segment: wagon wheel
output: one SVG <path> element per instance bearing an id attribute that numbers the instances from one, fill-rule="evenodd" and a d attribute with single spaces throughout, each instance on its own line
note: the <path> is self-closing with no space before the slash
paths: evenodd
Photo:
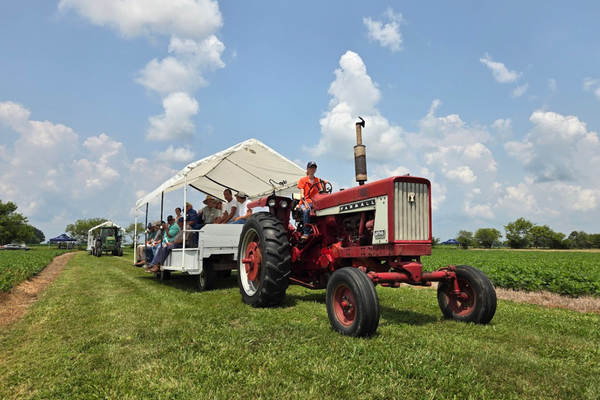
<path id="1" fill-rule="evenodd" d="M 251 216 L 244 225 L 240 238 L 238 249 L 238 281 L 243 302 L 258 307 L 268 307 L 277 305 L 282 302 L 285 297 L 285 293 L 289 285 L 289 278 L 291 263 L 291 248 L 282 222 L 270 213 L 259 213 Z"/>
<path id="2" fill-rule="evenodd" d="M 203 262 L 203 267 L 202 271 L 198 276 L 198 287 L 200 291 L 206 291 L 210 290 L 214 287 L 215 275 L 213 264 L 212 260 L 206 259 Z"/>
<path id="3" fill-rule="evenodd" d="M 496 293 L 492 283 L 485 273 L 473 267 L 465 265 L 459 265 L 455 267 L 456 269 L 456 277 L 461 294 L 456 296 L 453 292 L 454 286 L 454 281 L 442 282 L 438 287 L 438 303 L 444 317 L 462 322 L 471 322 L 481 324 L 485 324 L 489 323 L 495 314 L 497 303 Z"/>
<path id="4" fill-rule="evenodd" d="M 378 296 L 373 283 L 364 272 L 355 268 L 347 267 L 336 271 L 332 274 L 327 286 L 326 299 L 327 311 L 330 322 L 333 329 L 345 335 L 357 337 L 370 336 L 377 330 L 380 315 Z"/>

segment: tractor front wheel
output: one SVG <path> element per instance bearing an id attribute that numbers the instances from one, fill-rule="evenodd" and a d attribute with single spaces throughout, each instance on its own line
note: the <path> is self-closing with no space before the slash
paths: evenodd
<path id="1" fill-rule="evenodd" d="M 326 294 L 326 303 L 328 316 L 333 329 L 345 335 L 357 337 L 371 336 L 377 330 L 380 314 L 378 296 L 374 284 L 363 271 L 355 268 L 347 267 L 336 271 L 332 274 L 328 282 Z"/>
<path id="2" fill-rule="evenodd" d="M 289 275 L 291 271 L 291 249 L 283 223 L 272 214 L 262 212 L 251 216 L 244 225 L 240 238 L 238 250 L 238 281 L 243 302 L 256 307 L 269 307 L 278 305 L 284 300 L 286 291 L 289 285 Z"/>
<path id="3" fill-rule="evenodd" d="M 458 295 L 454 293 L 455 286 L 453 281 L 443 282 L 439 284 L 437 293 L 439 306 L 445 318 L 447 318 L 462 322 L 471 322 L 479 324 L 485 324 L 489 323 L 495 314 L 497 303 L 496 293 L 492 283 L 485 273 L 473 267 L 465 265 L 456 265 L 456 277 L 460 294 Z"/>

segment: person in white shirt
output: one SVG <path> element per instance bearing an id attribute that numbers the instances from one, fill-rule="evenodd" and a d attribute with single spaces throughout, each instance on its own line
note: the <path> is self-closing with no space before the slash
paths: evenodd
<path id="1" fill-rule="evenodd" d="M 236 216 L 238 204 L 236 200 L 233 197 L 231 189 L 225 189 L 223 193 L 225 199 L 227 203 L 226 207 L 220 220 L 218 223 L 222 224 L 229 223 Z"/>
<path id="2" fill-rule="evenodd" d="M 248 196 L 242 190 L 236 194 L 236 199 L 238 204 L 237 207 L 237 212 L 229 223 L 234 224 L 244 224 L 249 217 L 250 217 L 252 213 L 252 209 L 248 208 L 248 202 L 249 204 Z"/>

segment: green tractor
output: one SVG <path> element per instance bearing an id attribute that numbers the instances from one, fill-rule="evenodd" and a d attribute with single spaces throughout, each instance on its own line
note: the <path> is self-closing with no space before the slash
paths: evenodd
<path id="1" fill-rule="evenodd" d="M 88 231 L 88 246 L 87 250 L 89 254 L 99 257 L 101 256 L 103 252 L 110 253 L 115 256 L 123 256 L 123 249 L 124 229 L 110 221 L 107 221 L 93 228 Z"/>

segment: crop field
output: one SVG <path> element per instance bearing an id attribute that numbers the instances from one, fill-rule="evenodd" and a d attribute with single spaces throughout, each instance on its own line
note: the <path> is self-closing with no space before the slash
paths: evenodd
<path id="1" fill-rule="evenodd" d="M 543 290 L 563 295 L 574 297 L 586 295 L 600 297 L 600 252 L 519 251 L 503 250 L 469 250 L 439 249 L 435 248 L 431 257 L 421 258 L 426 270 L 434 270 L 447 265 L 471 265 L 485 272 L 496 287 L 516 290 L 535 291 Z"/>
<path id="2" fill-rule="evenodd" d="M 0 292 L 7 292 L 15 286 L 38 273 L 55 257 L 68 251 L 65 250 L 49 249 L 44 247 L 35 247 L 28 251 L 18 250 L 0 251 Z"/>
<path id="3" fill-rule="evenodd" d="M 43 293 L 24 318 L 0 329 L 0 399 L 90 398 L 277 399 L 578 399 L 600 399 L 600 316 L 499 300 L 497 314 L 488 326 L 466 324 L 444 319 L 439 309 L 435 290 L 407 287 L 397 289 L 377 287 L 382 315 L 377 333 L 372 338 L 351 338 L 335 333 L 330 328 L 325 305 L 325 290 L 312 291 L 298 286 L 291 286 L 281 307 L 258 309 L 242 304 L 235 272 L 230 278 L 217 280 L 215 291 L 197 292 L 195 277 L 174 273 L 170 281 L 160 281 L 132 266 L 131 253 L 125 257 L 92 257 L 81 251 L 72 258 L 56 281 Z M 465 257 L 457 262 L 471 262 L 471 252 L 455 252 L 452 258 Z M 438 251 L 429 261 L 446 258 L 452 255 Z"/>

